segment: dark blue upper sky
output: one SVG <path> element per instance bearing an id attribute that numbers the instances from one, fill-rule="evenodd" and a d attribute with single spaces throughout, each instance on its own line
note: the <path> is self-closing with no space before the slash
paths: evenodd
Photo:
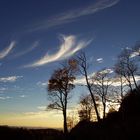
<path id="1" fill-rule="evenodd" d="M 17 0 L 1 0 L 0 3 L 0 113 L 15 112 L 21 112 L 36 111 L 38 106 L 47 105 L 46 92 L 46 83 L 55 68 L 56 69 L 62 61 L 69 58 L 79 51 L 84 50 L 88 56 L 88 60 L 93 64 L 92 70 L 95 71 L 104 67 L 111 68 L 115 62 L 115 59 L 123 47 L 130 47 L 140 40 L 140 0 L 72 0 L 68 1 L 64 0 L 25 0 L 21 1 Z"/>

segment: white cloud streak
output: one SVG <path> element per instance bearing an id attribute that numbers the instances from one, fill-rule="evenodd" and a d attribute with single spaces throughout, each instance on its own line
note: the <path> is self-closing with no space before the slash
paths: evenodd
<path id="1" fill-rule="evenodd" d="M 40 59 L 31 64 L 24 66 L 25 67 L 35 67 L 42 66 L 49 63 L 61 60 L 63 60 L 70 57 L 71 56 L 80 50 L 88 46 L 91 42 L 91 40 L 86 41 L 80 40 L 82 41 L 77 41 L 75 36 L 72 35 L 68 36 L 64 36 L 63 34 L 62 38 L 62 42 L 60 46 L 58 51 L 56 53 L 49 55 L 48 53 Z"/>
<path id="2" fill-rule="evenodd" d="M 86 82 L 85 77 L 81 77 L 77 78 L 74 82 L 74 84 L 79 85 L 86 85 Z"/>
<path id="3" fill-rule="evenodd" d="M 114 83 L 113 81 L 112 85 L 117 87 L 122 85 L 121 84 L 121 83 L 118 77 L 117 77 L 113 79 Z M 126 82 L 123 83 L 123 86 L 129 85 L 125 78 L 123 76 L 122 80 Z M 135 75 L 135 79 L 137 83 L 138 82 L 140 81 L 140 76 Z M 131 76 L 130 79 L 131 84 L 134 84 L 133 78 Z"/>
<path id="4" fill-rule="evenodd" d="M 44 88 L 47 86 L 48 82 L 43 82 L 39 81 L 38 83 L 37 81 L 37 86 Z"/>
<path id="5" fill-rule="evenodd" d="M 13 82 L 17 81 L 17 79 L 24 77 L 22 76 L 10 76 L 8 77 L 2 77 L 0 78 L 0 82 L 6 83 L 9 82 Z"/>
<path id="6" fill-rule="evenodd" d="M 137 56 L 140 56 L 140 50 L 133 52 L 130 56 L 130 58 L 133 58 Z"/>
<path id="7" fill-rule="evenodd" d="M 1 100 L 11 99 L 12 97 L 7 96 L 5 97 L 0 97 L 0 101 Z"/>
<path id="8" fill-rule="evenodd" d="M 79 85 L 86 85 L 86 82 L 85 77 L 81 77 L 77 78 L 74 82 L 74 84 Z M 115 77 L 117 78 L 112 78 L 112 80 L 110 82 L 112 86 L 117 87 L 121 86 L 121 82 L 120 82 L 119 78 Z M 139 82 L 140 80 L 140 76 L 135 76 L 136 83 L 137 82 Z M 127 79 L 123 78 L 123 81 L 126 81 L 126 82 L 123 83 L 123 86 L 127 86 L 128 84 L 126 80 Z M 132 77 L 130 80 L 133 85 L 134 85 L 134 82 Z M 91 76 L 87 76 L 89 77 L 89 82 L 92 82 L 90 78 L 91 78 Z M 114 71 L 110 71 L 111 73 Z M 92 76 L 93 76 L 93 75 L 92 74 Z M 96 84 L 96 83 L 95 82 L 95 84 Z"/>
<path id="9" fill-rule="evenodd" d="M 95 60 L 99 63 L 102 63 L 103 62 L 103 58 L 99 58 Z"/>
<path id="10" fill-rule="evenodd" d="M 74 84 L 79 85 L 86 85 L 86 81 L 84 76 L 76 78 L 76 81 L 75 79 Z M 113 73 L 113 70 L 108 68 L 109 69 L 106 69 L 100 72 L 103 73 L 111 73 L 109 74 Z M 97 73 L 95 72 L 92 73 L 88 75 L 89 82 L 92 82 L 92 77 Z"/>
<path id="11" fill-rule="evenodd" d="M 46 110 L 47 106 L 38 106 L 37 109 L 44 111 Z"/>
<path id="12" fill-rule="evenodd" d="M 25 95 L 21 95 L 18 97 L 23 98 L 28 97 Z"/>
<path id="13" fill-rule="evenodd" d="M 79 85 L 86 85 L 86 81 L 84 76 L 76 78 L 76 80 L 74 80 L 74 84 Z M 90 80 L 91 82 L 91 79 L 95 74 L 96 73 L 92 73 L 88 75 L 89 82 Z"/>
<path id="14" fill-rule="evenodd" d="M 32 45 L 33 46 L 31 46 L 27 49 L 14 55 L 13 57 L 19 57 L 31 52 L 32 51 L 38 47 L 39 43 L 39 41 L 35 41 Z"/>
<path id="15" fill-rule="evenodd" d="M 114 72 L 112 69 L 108 68 L 109 69 L 105 69 L 99 72 L 102 74 L 103 72 L 103 74 L 107 73 L 110 74 Z"/>
<path id="16" fill-rule="evenodd" d="M 74 10 L 69 11 L 50 18 L 42 22 L 37 25 L 36 24 L 34 29 L 31 30 L 33 31 L 45 29 L 49 29 L 48 28 L 60 25 L 74 21 L 80 18 L 81 17 L 89 15 L 95 14 L 95 13 L 105 9 L 113 6 L 117 4 L 120 0 L 98 0 L 97 2 L 86 6 L 82 8 L 78 8 Z"/>
<path id="17" fill-rule="evenodd" d="M 10 45 L 0 52 L 0 59 L 2 59 L 6 57 L 12 50 L 15 46 L 16 42 L 14 41 L 13 40 L 10 44 Z"/>
<path id="18" fill-rule="evenodd" d="M 8 88 L 2 87 L 0 89 L 0 93 L 4 93 L 7 89 L 8 91 Z"/>

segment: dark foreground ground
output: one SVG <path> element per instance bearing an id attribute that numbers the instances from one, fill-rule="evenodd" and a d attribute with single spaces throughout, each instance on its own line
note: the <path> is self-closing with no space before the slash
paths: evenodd
<path id="1" fill-rule="evenodd" d="M 63 132 L 58 130 L 52 129 L 33 129 L 19 128 L 4 126 L 0 126 L 0 140 L 63 140 Z"/>

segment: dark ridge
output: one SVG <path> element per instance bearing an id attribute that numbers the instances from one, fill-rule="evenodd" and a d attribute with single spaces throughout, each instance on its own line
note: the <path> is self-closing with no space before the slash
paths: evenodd
<path id="1" fill-rule="evenodd" d="M 140 91 L 139 91 L 135 89 L 133 91 L 128 93 L 124 98 L 121 103 L 119 111 L 116 111 L 108 113 L 105 119 L 102 119 L 101 122 L 97 122 L 83 121 L 78 123 L 71 131 L 69 135 L 69 140 L 113 140 L 127 140 L 140 139 Z"/>

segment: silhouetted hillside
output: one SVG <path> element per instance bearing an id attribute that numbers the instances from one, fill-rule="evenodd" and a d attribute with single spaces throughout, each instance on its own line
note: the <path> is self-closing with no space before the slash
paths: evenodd
<path id="1" fill-rule="evenodd" d="M 140 117 L 140 91 L 138 91 L 135 89 L 134 88 L 133 92 L 128 93 L 123 100 L 120 107 L 119 112 L 121 112 L 123 116 L 123 117 L 127 119 L 129 116 L 129 118 L 132 117 Z"/>
<path id="2" fill-rule="evenodd" d="M 83 121 L 78 123 L 71 131 L 69 135 L 69 139 L 72 140 L 87 140 L 85 139 L 92 140 L 126 140 L 131 139 L 129 140 L 136 139 L 140 139 L 140 96 L 140 92 L 134 89 L 133 92 L 127 94 L 125 98 L 123 100 L 120 107 L 119 111 L 112 112 L 108 113 L 107 117 L 99 122 L 95 122 Z"/>

